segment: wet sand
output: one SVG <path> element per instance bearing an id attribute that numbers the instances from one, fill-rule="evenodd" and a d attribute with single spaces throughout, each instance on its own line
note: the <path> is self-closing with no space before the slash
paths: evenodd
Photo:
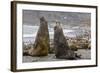
<path id="1" fill-rule="evenodd" d="M 67 59 L 56 59 L 55 54 L 48 54 L 48 56 L 42 57 L 37 57 L 27 56 L 23 56 L 23 60 L 24 64 L 26 62 L 35 62 L 48 61 L 63 61 Z M 91 59 L 91 50 L 87 49 L 80 49 L 77 51 L 74 52 L 77 53 L 79 55 L 81 55 L 81 60 L 84 59 Z"/>

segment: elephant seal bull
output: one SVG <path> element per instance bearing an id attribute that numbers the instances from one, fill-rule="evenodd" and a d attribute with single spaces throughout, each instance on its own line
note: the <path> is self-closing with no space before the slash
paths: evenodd
<path id="1" fill-rule="evenodd" d="M 72 51 L 69 47 L 68 43 L 64 35 L 63 30 L 60 24 L 60 22 L 56 22 L 56 26 L 54 28 L 54 42 L 55 54 L 56 58 L 63 59 L 75 59 L 75 55 L 74 51 Z"/>
<path id="2" fill-rule="evenodd" d="M 47 22 L 44 17 L 41 17 L 40 20 L 40 24 L 36 37 L 33 47 L 31 47 L 31 49 L 30 49 L 24 53 L 28 53 L 26 54 L 33 56 L 47 56 L 48 55 L 48 51 L 50 47 L 49 42 L 49 35 L 48 26 Z"/>

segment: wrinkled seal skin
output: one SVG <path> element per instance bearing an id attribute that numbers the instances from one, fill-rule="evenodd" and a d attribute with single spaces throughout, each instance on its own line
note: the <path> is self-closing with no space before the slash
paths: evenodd
<path id="1" fill-rule="evenodd" d="M 68 43 L 65 37 L 61 26 L 59 22 L 57 22 L 55 27 L 54 28 L 54 42 L 55 54 L 56 58 L 63 59 L 75 59 L 75 55 L 74 51 L 73 51 L 69 48 Z"/>
<path id="2" fill-rule="evenodd" d="M 34 56 L 47 56 L 48 54 L 48 49 L 50 48 L 49 39 L 49 34 L 47 22 L 44 17 L 41 17 L 40 20 L 40 26 L 38 31 L 36 37 L 33 48 L 31 48 L 28 52 L 29 55 Z"/>

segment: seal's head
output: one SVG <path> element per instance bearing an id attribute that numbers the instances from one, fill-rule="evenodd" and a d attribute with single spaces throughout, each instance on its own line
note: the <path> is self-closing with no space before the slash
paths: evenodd
<path id="1" fill-rule="evenodd" d="M 41 16 L 40 21 L 45 21 L 45 19 L 46 18 L 42 17 Z"/>

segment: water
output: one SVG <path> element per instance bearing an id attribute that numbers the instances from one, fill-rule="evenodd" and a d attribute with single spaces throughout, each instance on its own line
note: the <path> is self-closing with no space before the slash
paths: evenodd
<path id="1" fill-rule="evenodd" d="M 23 37 L 23 41 L 25 45 L 26 43 L 26 45 L 32 43 L 34 43 L 35 39 L 36 38 L 30 37 Z"/>
<path id="2" fill-rule="evenodd" d="M 33 42 L 34 43 L 36 37 L 37 31 L 38 33 L 39 26 L 35 26 L 23 25 L 23 41 L 24 43 L 28 43 Z M 65 36 L 74 38 L 74 36 L 75 38 L 77 34 L 77 36 L 80 35 L 84 34 L 85 33 L 81 30 L 80 30 L 76 29 L 78 30 L 72 29 L 65 29 L 64 27 L 63 31 Z M 54 37 L 54 28 L 52 28 L 48 27 L 50 39 L 53 39 Z"/>

